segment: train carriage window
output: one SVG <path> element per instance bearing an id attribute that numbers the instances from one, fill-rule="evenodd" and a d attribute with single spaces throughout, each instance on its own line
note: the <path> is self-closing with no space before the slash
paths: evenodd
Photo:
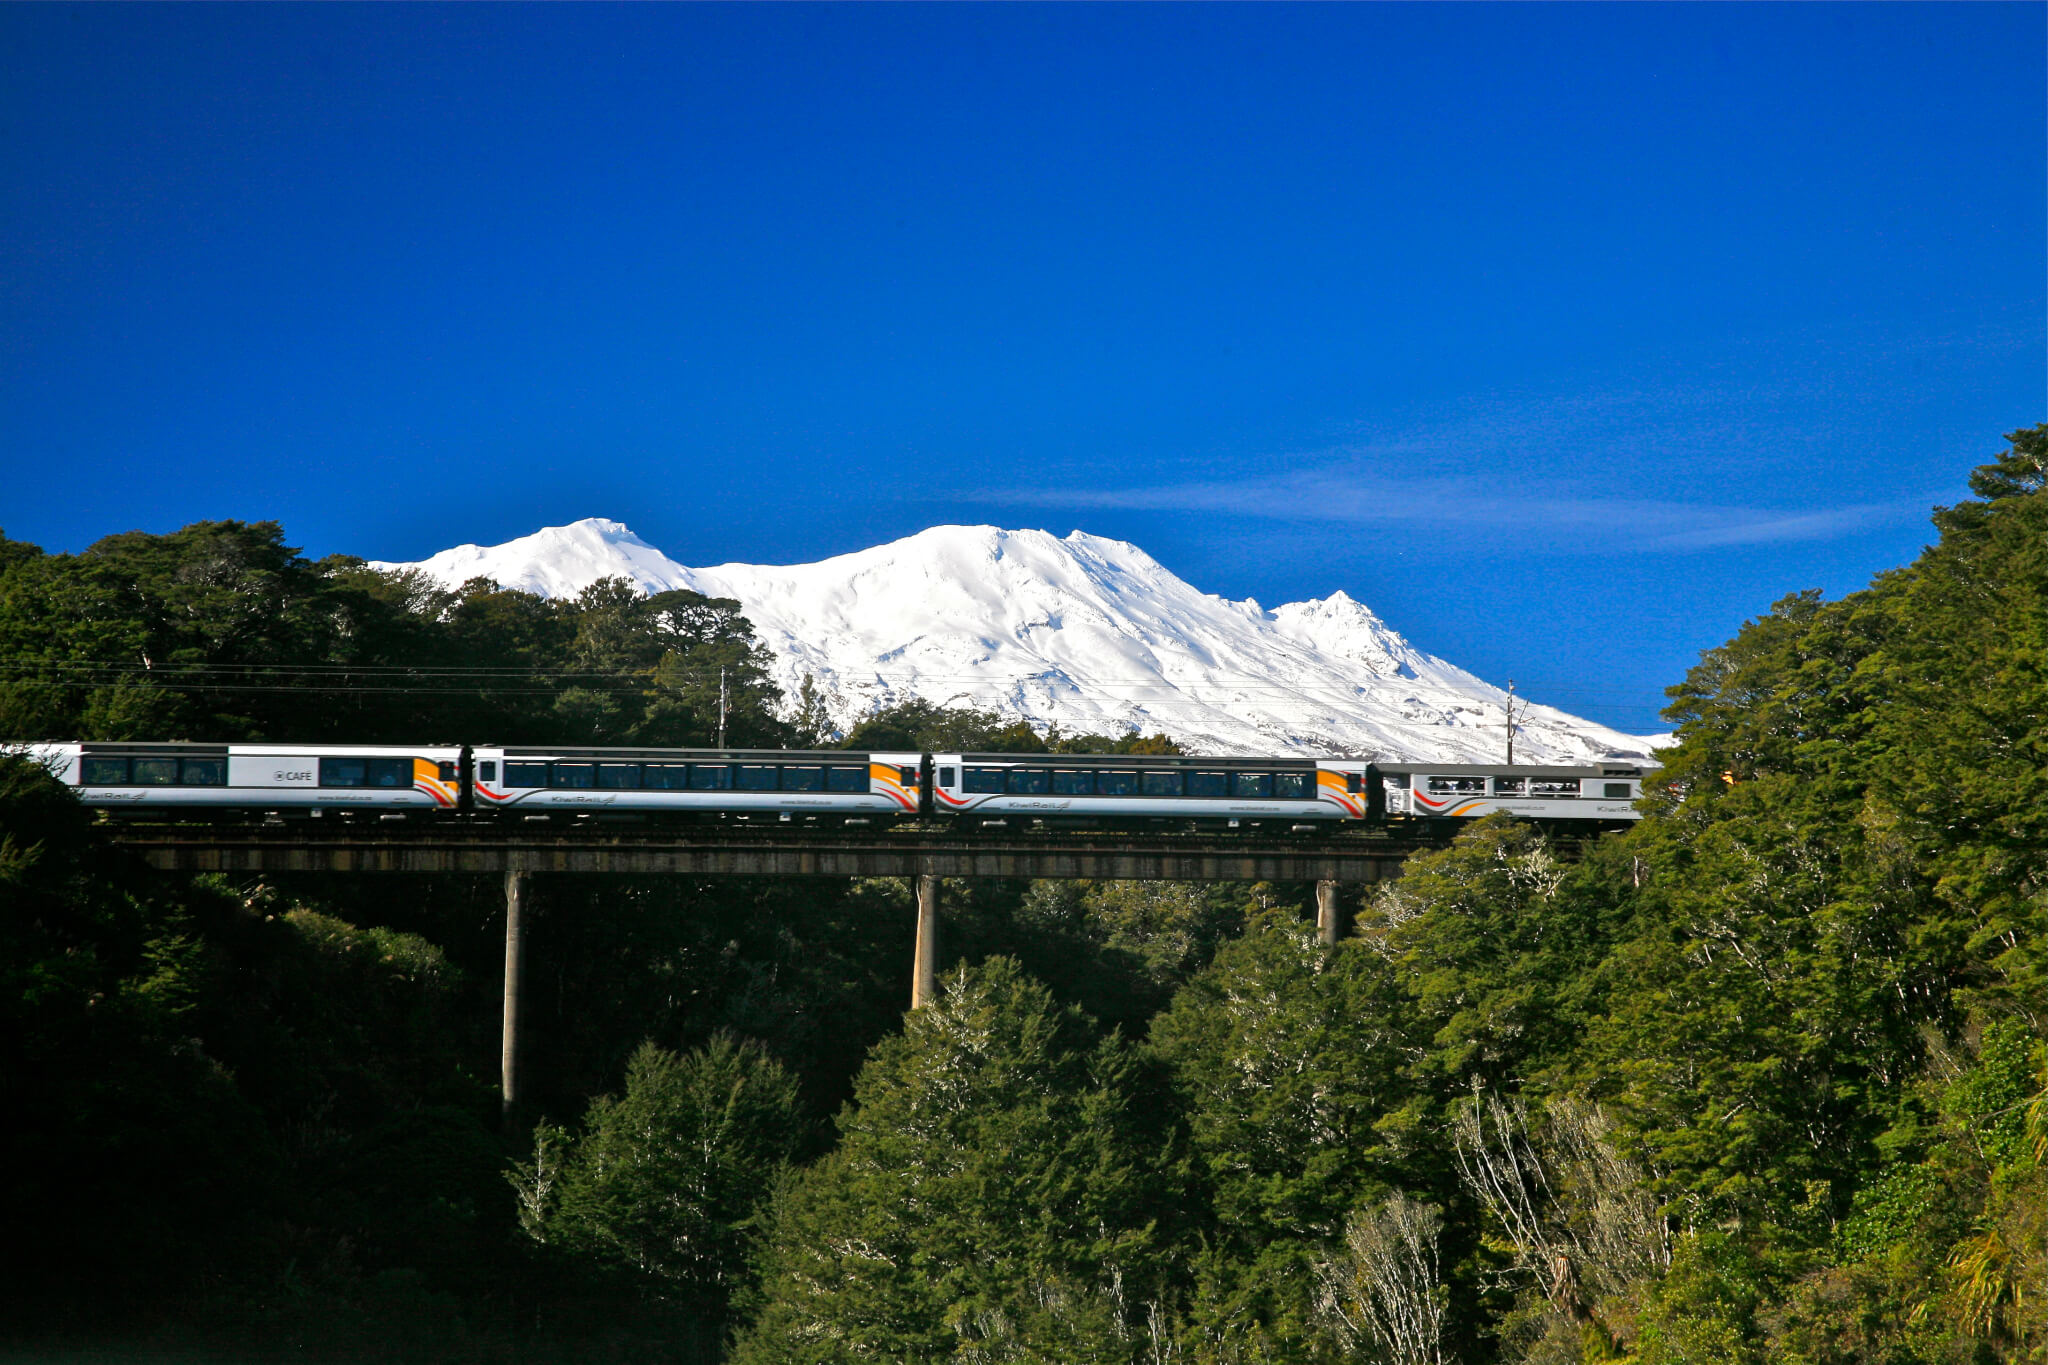
<path id="1" fill-rule="evenodd" d="M 477 764 L 477 776 L 480 781 L 493 782 L 497 777 L 497 763 L 493 761 L 482 761 Z"/>
<path id="2" fill-rule="evenodd" d="M 1548 799 L 1571 798 L 1580 796 L 1580 784 L 1578 779 L 1533 778 L 1530 782 L 1530 793 L 1532 797 Z"/>
<path id="3" fill-rule="evenodd" d="M 624 764 L 606 763 L 597 766 L 597 787 L 604 789 L 634 789 L 642 786 L 641 767 L 637 764 Z"/>
<path id="4" fill-rule="evenodd" d="M 1184 779 L 1180 772 L 1148 772 L 1141 774 L 1141 790 L 1144 795 L 1160 797 L 1180 797 L 1184 790 Z"/>
<path id="5" fill-rule="evenodd" d="M 319 785 L 323 787 L 358 787 L 366 785 L 367 760 L 360 758 L 333 758 L 319 760 Z"/>
<path id="6" fill-rule="evenodd" d="M 1139 795 L 1139 775 L 1134 771 L 1103 771 L 1098 774 L 1098 790 L 1101 795 L 1120 797 Z"/>
<path id="7" fill-rule="evenodd" d="M 506 761 L 504 785 L 508 788 L 542 788 L 548 786 L 548 765 L 544 763 L 526 763 Z"/>
<path id="8" fill-rule="evenodd" d="M 1631 797 L 1630 785 L 1625 782 L 1611 782 L 1604 784 L 1604 796 L 1608 799 L 1627 799 Z"/>
<path id="9" fill-rule="evenodd" d="M 691 789 L 703 791 L 729 789 L 733 786 L 731 765 L 722 764 L 690 764 L 689 769 L 689 784 Z"/>
<path id="10" fill-rule="evenodd" d="M 191 786 L 225 786 L 227 782 L 226 759 L 217 757 L 183 759 L 180 763 L 180 784 Z"/>
<path id="11" fill-rule="evenodd" d="M 436 764 L 438 779 L 444 782 L 454 782 L 458 776 L 458 765 L 451 761 L 441 761 Z"/>
<path id="12" fill-rule="evenodd" d="M 920 766 L 902 765 L 898 767 L 899 784 L 906 788 L 916 789 L 921 785 L 922 777 Z"/>
<path id="13" fill-rule="evenodd" d="M 735 789 L 743 791 L 775 791 L 778 785 L 776 767 L 769 765 L 736 765 Z"/>
<path id="14" fill-rule="evenodd" d="M 643 766 L 642 786 L 647 789 L 660 790 L 682 790 L 688 787 L 688 766 L 683 764 L 667 765 L 648 764 Z"/>
<path id="15" fill-rule="evenodd" d="M 1426 779 L 1426 790 L 1432 795 L 1483 795 L 1486 791 L 1486 778 L 1474 776 L 1431 776 Z"/>
<path id="16" fill-rule="evenodd" d="M 136 758 L 133 764 L 133 782 L 138 785 L 172 785 L 176 783 L 177 760 L 173 758 Z"/>
<path id="17" fill-rule="evenodd" d="M 1232 796 L 1239 798 L 1266 798 L 1272 795 L 1272 773 L 1245 773 L 1232 773 Z"/>
<path id="18" fill-rule="evenodd" d="M 1207 797 L 1218 798 L 1228 796 L 1228 775 L 1222 772 L 1198 771 L 1188 774 L 1188 795 L 1195 797 Z"/>
<path id="19" fill-rule="evenodd" d="M 1345 789 L 1348 794 L 1356 795 L 1362 793 L 1362 775 L 1354 771 L 1344 774 Z"/>
<path id="20" fill-rule="evenodd" d="M 414 774 L 414 761 L 409 758 L 368 759 L 368 785 L 383 788 L 408 788 L 412 786 Z"/>
<path id="21" fill-rule="evenodd" d="M 1274 783 L 1273 795 L 1278 798 L 1305 799 L 1311 795 L 1310 786 L 1310 773 L 1277 773 L 1273 775 Z"/>
<path id="22" fill-rule="evenodd" d="M 1050 789 L 1050 770 L 1017 768 L 1009 771 L 1007 789 L 1012 794 L 1038 795 L 1048 793 Z"/>
<path id="23" fill-rule="evenodd" d="M 812 792 L 824 790 L 824 768 L 812 766 L 791 766 L 781 769 L 781 785 L 783 791 Z"/>
<path id="24" fill-rule="evenodd" d="M 965 771 L 964 792 L 971 794 L 995 794 L 1005 791 L 1006 769 L 969 767 Z"/>
<path id="25" fill-rule="evenodd" d="M 957 771 L 952 765 L 937 769 L 937 781 L 940 786 L 950 788 L 957 784 Z"/>
<path id="26" fill-rule="evenodd" d="M 552 764 L 550 785 L 556 788 L 573 789 L 590 789 L 594 787 L 596 765 L 591 763 L 559 763 Z"/>
<path id="27" fill-rule="evenodd" d="M 1094 795 L 1096 790 L 1096 775 L 1093 771 L 1055 770 L 1052 775 L 1052 789 L 1055 794 L 1068 795 Z"/>
<path id="28" fill-rule="evenodd" d="M 835 766 L 826 769 L 826 790 L 839 793 L 864 793 L 870 789 L 869 771 L 864 767 Z"/>
<path id="29" fill-rule="evenodd" d="M 110 785 L 126 785 L 129 780 L 129 760 L 125 758 L 87 757 L 82 762 L 81 784 L 89 786 Z"/>
<path id="30" fill-rule="evenodd" d="M 1500 796 L 1522 796 L 1526 789 L 1526 779 L 1522 777 L 1498 777 L 1493 780 L 1494 794 Z"/>

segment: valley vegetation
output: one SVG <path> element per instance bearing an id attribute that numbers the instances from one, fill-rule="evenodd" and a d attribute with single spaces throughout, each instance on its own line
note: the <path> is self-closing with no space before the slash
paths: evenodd
<path id="1" fill-rule="evenodd" d="M 504 1132 L 493 1082 L 502 914 L 496 879 L 385 877 L 170 878 L 124 862 L 71 797 L 25 760 L 0 759 L 0 992 L 9 1102 L 0 1173 L 18 1270 L 5 1282 L 7 1345 L 342 1359 L 1021 1362 L 1776 1363 L 2048 1361 L 2048 426 L 2014 432 L 1919 558 L 1838 602 L 1795 593 L 1708 654 L 1670 694 L 1677 739 L 1632 831 L 1566 850 L 1527 824 L 1491 818 L 1352 906 L 1356 931 L 1332 949 L 1316 942 L 1306 886 L 949 882 L 942 999 L 905 1016 L 913 906 L 901 882 L 541 878 L 531 938 L 533 1107 Z M 457 590 L 294 553 L 275 525 L 222 523 L 112 537 L 75 556 L 0 540 L 0 735 L 27 737 L 707 744 L 725 670 L 730 743 L 1041 749 L 1049 739 L 990 716 L 911 703 L 829 736 L 814 697 L 778 697 L 737 603 L 606 582 L 558 603 L 476 582 Z M 1052 736 L 1069 749 L 1170 750 L 1159 737 Z"/>

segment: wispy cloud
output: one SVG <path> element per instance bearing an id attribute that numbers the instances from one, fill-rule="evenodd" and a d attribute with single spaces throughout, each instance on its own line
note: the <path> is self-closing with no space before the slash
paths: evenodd
<path id="1" fill-rule="evenodd" d="M 1765 393 L 1752 387 L 1735 396 L 1712 387 L 1659 381 L 1647 385 L 1551 395 L 1479 395 L 1445 414 L 1392 424 L 1371 424 L 1343 433 L 1331 447 L 1258 462 L 1272 474 L 1244 475 L 1242 465 L 1218 477 L 1100 487 L 1016 487 L 983 489 L 963 496 L 994 505 L 1187 511 L 1288 520 L 1387 526 L 1410 525 L 1550 536 L 1545 552 L 1675 552 L 1825 540 L 1922 518 L 1937 496 L 1773 506 L 1771 468 L 1821 468 L 1843 435 L 1811 420 L 1793 428 L 1758 417 L 1761 408 L 1810 406 L 1811 395 Z M 1757 500 L 1685 500 L 1596 491 L 1719 469 Z"/>
<path id="2" fill-rule="evenodd" d="M 1016 488 L 983 490 L 969 497 L 998 504 L 1050 507 L 1198 511 L 1286 520 L 1329 521 L 1366 525 L 1414 524 L 1508 532 L 1543 532 L 1580 538 L 1576 548 L 1587 550 L 1696 550 L 1753 544 L 1824 540 L 1924 513 L 1925 502 L 1859 503 L 1823 508 L 1791 509 L 1617 498 L 1515 496 L 1462 479 L 1391 480 L 1364 472 L 1297 471 L 1269 478 L 1191 482 L 1105 489 Z"/>

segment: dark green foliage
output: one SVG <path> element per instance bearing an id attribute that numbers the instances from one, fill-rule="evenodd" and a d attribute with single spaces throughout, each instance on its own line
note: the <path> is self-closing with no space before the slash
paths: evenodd
<path id="1" fill-rule="evenodd" d="M 559 877 L 537 879 L 528 946 L 533 961 L 550 965 L 530 981 L 529 1081 L 536 1112 L 563 1119 L 578 1115 L 593 1096 L 614 1089 L 633 1051 L 648 1038 L 673 1051 L 689 1051 L 726 1032 L 761 1042 L 797 1076 L 814 1121 L 802 1135 L 808 1144 L 822 1138 L 825 1120 L 843 1101 L 869 1047 L 896 1028 L 910 995 L 904 945 L 911 941 L 915 913 L 906 884 L 888 881 Z M 486 961 L 503 946 L 486 933 L 473 948 Z M 487 900 L 476 913 L 497 913 Z M 494 991 L 479 1006 L 495 1007 Z"/>
<path id="2" fill-rule="evenodd" d="M 724 677 L 728 709 L 725 743 L 737 747 L 777 747 L 788 741 L 789 728 L 773 716 L 780 694 L 766 676 L 770 658 L 734 602 L 679 589 L 645 597 L 626 579 L 605 579 L 587 587 L 574 603 L 575 637 L 569 653 L 574 667 L 597 684 L 567 687 L 554 699 L 555 712 L 584 741 L 677 746 L 716 741 L 721 673 Z"/>
<path id="3" fill-rule="evenodd" d="M 1218 1340 L 1237 1335 L 1289 1355 L 1306 1349 L 1313 1260 L 1339 1246 L 1348 1214 L 1387 1187 L 1398 1165 L 1378 1125 L 1402 1107 L 1411 1084 L 1404 1073 L 1411 1051 L 1398 973 L 1386 959 L 1356 939 L 1326 950 L 1311 931 L 1287 919 L 1268 918 L 1222 950 L 1153 1023 L 1150 1045 L 1168 1069 L 1186 1118 L 1195 1171 L 1213 1220 L 1195 1270 L 1201 1283 L 1191 1315 L 1199 1331 Z"/>
<path id="4" fill-rule="evenodd" d="M 1673 696 L 1681 740 L 1661 779 L 1660 813 L 1631 838 L 1643 871 L 1642 931 L 1617 951 L 1608 979 L 1616 997 L 1590 1044 L 1587 1060 L 1629 1107 L 1682 1186 L 1717 1208 L 1769 1208 L 1785 1219 L 1824 1182 L 1834 1209 L 1867 1167 L 1922 1054 L 1921 1029 L 1954 1026 L 1958 1011 L 1985 993 L 2024 1002 L 2041 1026 L 2041 945 L 2048 893 L 2048 498 L 2027 481 L 2042 438 L 2040 429 L 2014 434 L 2014 453 L 1975 484 L 2002 496 L 1941 513 L 1944 538 L 1917 563 L 1834 605 L 1802 594 L 1709 655 Z"/>
<path id="5" fill-rule="evenodd" d="M 997 713 L 970 707 L 945 707 L 917 698 L 883 708 L 860 721 L 842 740 L 841 747 L 849 749 L 1007 753 L 1177 754 L 1183 751 L 1162 733 L 1142 737 L 1134 730 L 1118 737 L 1090 733 L 1065 735 L 1055 726 L 1042 737 L 1026 721 L 1004 721 Z"/>
<path id="6" fill-rule="evenodd" d="M 522 1225 L 535 1240 L 630 1270 L 656 1295 L 675 1296 L 716 1317 L 747 1278 L 747 1247 L 757 1205 L 802 1143 L 804 1120 L 795 1079 L 759 1046 L 720 1035 L 704 1048 L 681 1057 L 646 1043 L 628 1061 L 623 1096 L 594 1100 L 578 1133 L 543 1124 L 535 1133 L 535 1157 L 515 1172 Z"/>
<path id="7" fill-rule="evenodd" d="M 1972 1048 L 1940 1059 L 1950 1078 L 1920 1083 L 1934 1120 L 1894 1135 L 1899 1154 L 1855 1193 L 1851 1214 L 1839 1225 L 1829 1265 L 1810 1272 L 1790 1293 L 1780 1333 L 1809 1359 L 1833 1362 L 1869 1357 L 1927 1361 L 1964 1357 L 1973 1345 L 2005 1347 L 2012 1359 L 2032 1360 L 2048 1349 L 2048 1306 L 2032 1288 L 2048 1278 L 2048 1169 L 2041 1160 L 2048 1142 L 2048 1044 L 2022 1021 L 2005 1017 L 1984 1027 Z"/>
<path id="8" fill-rule="evenodd" d="M 237 1240 L 260 1234 L 260 1218 L 276 1193 L 278 1150 L 195 1025 L 214 962 L 191 915 L 138 880 L 106 875 L 110 859 L 69 794 L 36 767 L 17 758 L 0 757 L 0 1034 L 9 1040 L 0 1061 L 10 1118 L 0 1139 L 11 1240 L 33 1250 L 6 1288 L 26 1305 L 75 1283 L 98 1283 L 107 1294 L 130 1293 L 156 1283 L 189 1287 L 195 1270 L 237 1258 Z"/>
<path id="9" fill-rule="evenodd" d="M 1282 905 L 1297 913 L 1307 893 L 1287 895 L 1267 884 L 1049 881 L 1029 883 L 976 879 L 942 884 L 947 922 L 942 946 L 949 959 L 970 961 L 995 954 L 1013 957 L 1064 1000 L 1133 1037 L 1142 1036 L 1150 1020 L 1223 943 L 1237 934 L 1248 918 Z"/>
<path id="10" fill-rule="evenodd" d="M 909 1018 L 903 1034 L 878 1046 L 856 1084 L 854 1103 L 841 1115 L 838 1149 L 781 1191 L 768 1234 L 759 1315 L 734 1352 L 739 1361 L 932 1360 L 956 1357 L 1059 1361 L 1131 1360 L 1138 1358 L 1136 1302 L 1156 1278 L 1156 1225 L 1165 1192 L 1150 1162 L 1155 1150 L 1133 1102 L 1134 1060 L 1115 1035 L 1106 1037 L 1003 959 L 949 976 L 941 1000 Z"/>
<path id="11" fill-rule="evenodd" d="M 3 1290 L 12 1324 L 56 1327 L 73 1318 L 100 1331 L 144 1324 L 172 1303 L 196 1319 L 202 1306 L 274 1292 L 287 1268 L 301 1291 L 353 1299 L 381 1275 L 411 1276 L 429 1292 L 486 1293 L 512 1221 L 498 1173 L 505 1158 L 489 1123 L 488 1093 L 465 1076 L 452 1043 L 466 1035 L 449 1012 L 460 978 L 434 946 L 412 935 L 350 924 L 206 879 L 183 883 L 131 867 L 101 843 L 84 810 L 33 764 L 0 758 L 0 1029 L 10 1040 L 3 1065 L 11 1115 L 4 1137 L 10 1236 L 24 1254 Z"/>
<path id="12" fill-rule="evenodd" d="M 551 601 L 477 580 L 447 592 L 416 574 L 381 574 L 346 556 L 312 563 L 287 546 L 277 523 L 198 522 L 168 536 L 134 532 L 105 538 L 79 555 L 48 555 L 11 541 L 0 561 L 0 730 L 9 738 L 471 741 L 702 745 L 716 741 L 721 671 L 728 695 L 727 742 L 774 747 L 788 739 L 764 653 L 735 602 L 679 590 L 646 597 L 623 580 L 601 580 L 572 601 Z"/>
<path id="13" fill-rule="evenodd" d="M 1574 1050 L 1598 1002 L 1590 979 L 1621 931 L 1611 856 L 1603 852 L 1583 861 L 1570 861 L 1530 824 L 1511 818 L 1492 817 L 1473 823 L 1450 849 L 1409 859 L 1402 878 L 1368 901 L 1359 932 L 1403 965 L 1426 1047 L 1415 1068 L 1439 1098 L 1460 1095 L 1476 1077 L 1484 1086 L 1519 1090 L 1539 1082 L 1541 1070 Z"/>
<path id="14" fill-rule="evenodd" d="M 1046 747 L 1053 753 L 1137 755 L 1177 755 L 1185 752 L 1176 742 L 1162 733 L 1143 735 L 1134 728 L 1118 736 L 1087 732 L 1068 735 L 1053 726 L 1046 735 Z"/>
<path id="15" fill-rule="evenodd" d="M 917 698 L 879 710 L 857 723 L 841 742 L 842 748 L 864 750 L 1020 752 L 1045 752 L 1046 746 L 1026 722 L 1003 722 L 995 713 L 968 708 L 947 708 Z"/>

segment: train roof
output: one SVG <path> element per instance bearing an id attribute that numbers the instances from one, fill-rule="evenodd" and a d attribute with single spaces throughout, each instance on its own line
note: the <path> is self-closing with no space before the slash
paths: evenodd
<path id="1" fill-rule="evenodd" d="M 1618 760 L 1588 765 L 1558 765 L 1442 763 L 1403 761 L 1375 764 L 1382 773 L 1391 776 L 1433 775 L 1446 776 L 1468 776 L 1639 777 L 1659 765 L 1647 762 Z"/>
<path id="2" fill-rule="evenodd" d="M 896 756 L 916 754 L 911 750 L 811 750 L 624 747 L 565 745 L 508 745 L 486 744 L 474 748 L 502 753 L 507 759 L 528 758 L 605 761 L 693 761 L 849 763 L 863 761 L 877 754 Z"/>
<path id="3" fill-rule="evenodd" d="M 345 744 L 317 741 L 298 743 L 228 741 L 224 742 L 181 741 L 80 741 L 79 746 L 83 753 L 99 756 L 223 756 L 232 753 L 246 756 L 281 757 L 306 756 L 400 756 L 425 752 L 457 753 L 462 745 L 451 743 L 395 742 L 380 744 Z"/>
<path id="4" fill-rule="evenodd" d="M 1279 770 L 1312 770 L 1319 764 L 1317 759 L 1264 756 L 1213 756 L 1126 754 L 1097 754 L 1008 752 L 998 753 L 934 753 L 935 759 L 981 765 L 1021 764 L 1035 766 L 1111 766 L 1137 768 L 1222 768 L 1254 766 Z M 1320 760 L 1357 762 L 1362 760 Z"/>

